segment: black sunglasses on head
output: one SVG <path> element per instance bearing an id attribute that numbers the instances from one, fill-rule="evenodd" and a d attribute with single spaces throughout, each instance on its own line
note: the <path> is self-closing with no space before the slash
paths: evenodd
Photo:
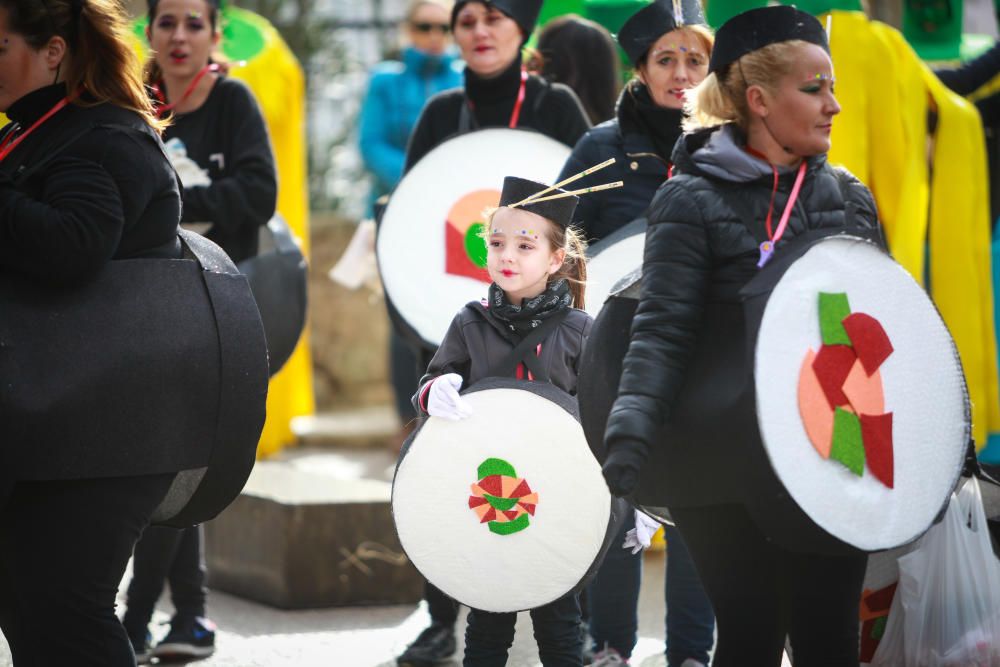
<path id="1" fill-rule="evenodd" d="M 436 30 L 443 34 L 448 34 L 450 31 L 450 27 L 448 24 L 444 24 L 425 22 L 414 22 L 410 24 L 415 31 L 426 34 Z"/>

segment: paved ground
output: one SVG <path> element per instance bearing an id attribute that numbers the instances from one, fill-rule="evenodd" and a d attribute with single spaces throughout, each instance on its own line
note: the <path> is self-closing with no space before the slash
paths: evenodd
<path id="1" fill-rule="evenodd" d="M 247 601 L 223 593 L 209 592 L 209 614 L 219 626 L 217 655 L 193 664 L 205 667 L 387 667 L 395 664 L 392 659 L 427 624 L 427 612 L 419 606 L 363 607 L 302 611 L 284 611 Z M 663 647 L 663 582 L 664 556 L 661 552 L 646 555 L 646 567 L 640 601 L 640 641 L 632 664 L 641 667 L 658 667 L 665 664 L 661 654 Z M 530 617 L 521 613 L 514 648 L 509 663 L 510 667 L 536 667 L 539 663 L 531 634 Z M 153 622 L 168 622 L 171 608 L 167 599 L 162 599 Z M 6 644 L 0 636 L 0 667 L 10 667 L 11 663 Z M 163 635 L 167 627 L 154 627 L 154 635 Z M 455 667 L 461 663 L 456 661 L 446 667 Z"/>
<path id="2" fill-rule="evenodd" d="M 422 606 L 361 607 L 302 611 L 283 611 L 219 592 L 211 591 L 209 597 L 209 615 L 219 626 L 217 655 L 195 664 L 208 667 L 387 667 L 395 664 L 393 658 L 426 626 L 429 617 Z M 368 478 L 391 480 L 394 459 L 383 449 L 356 449 L 320 447 L 303 447 L 286 450 L 270 461 L 293 468 L 328 475 L 333 479 Z M 663 553 L 649 553 L 641 592 L 640 639 L 632 664 L 641 667 L 655 667 L 666 664 L 662 657 L 664 630 L 663 576 L 665 557 Z M 521 614 L 515 642 L 509 663 L 510 667 L 534 667 L 539 664 L 527 614 Z M 168 598 L 163 597 L 153 623 L 169 621 L 171 609 Z M 10 667 L 11 661 L 6 644 L 0 635 L 0 667 Z M 155 639 L 165 634 L 167 626 L 154 627 Z M 126 587 L 131 574 L 127 572 L 121 589 Z"/>

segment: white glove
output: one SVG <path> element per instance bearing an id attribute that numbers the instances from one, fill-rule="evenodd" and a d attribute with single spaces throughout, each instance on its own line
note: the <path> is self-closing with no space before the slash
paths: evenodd
<path id="1" fill-rule="evenodd" d="M 635 510 L 635 528 L 629 530 L 626 534 L 626 539 L 621 548 L 627 549 L 631 548 L 633 556 L 643 550 L 650 547 L 652 537 L 662 524 L 659 521 L 638 510 Z"/>
<path id="2" fill-rule="evenodd" d="M 462 385 L 463 379 L 459 374 L 450 373 L 438 377 L 433 380 L 428 393 L 427 404 L 427 411 L 432 416 L 443 418 L 452 421 L 458 421 L 471 416 L 472 412 L 466 401 L 462 399 L 458 392 Z"/>

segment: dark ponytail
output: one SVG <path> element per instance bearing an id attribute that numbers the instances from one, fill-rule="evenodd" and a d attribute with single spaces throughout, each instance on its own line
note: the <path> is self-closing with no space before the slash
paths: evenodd
<path id="1" fill-rule="evenodd" d="M 8 10 L 10 31 L 22 36 L 33 49 L 40 50 L 54 37 L 61 37 L 68 45 L 62 73 L 69 92 L 80 91 L 84 94 L 73 101 L 77 104 L 98 104 L 106 102 L 137 112 L 152 128 L 161 129 L 163 125 L 155 116 L 141 79 L 139 62 L 133 50 L 125 12 L 118 0 L 0 0 L 0 6 Z"/>

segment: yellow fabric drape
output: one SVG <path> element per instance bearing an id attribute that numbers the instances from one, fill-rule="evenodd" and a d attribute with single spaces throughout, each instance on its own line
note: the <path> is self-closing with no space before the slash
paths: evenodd
<path id="1" fill-rule="evenodd" d="M 973 105 L 949 91 L 920 59 L 899 32 L 858 12 L 832 11 L 831 49 L 837 81 L 836 92 L 843 109 L 834 123 L 830 161 L 845 166 L 872 189 L 893 255 L 923 286 L 930 276 L 930 291 L 960 351 L 973 407 L 973 428 L 978 447 L 984 446 L 989 432 L 1000 432 L 1000 394 L 997 377 L 997 357 L 993 326 L 993 293 L 991 279 L 987 166 L 981 122 Z M 939 116 L 931 172 L 927 165 L 928 136 L 927 113 L 932 98 Z M 929 272 L 924 258 L 930 254 Z"/>

